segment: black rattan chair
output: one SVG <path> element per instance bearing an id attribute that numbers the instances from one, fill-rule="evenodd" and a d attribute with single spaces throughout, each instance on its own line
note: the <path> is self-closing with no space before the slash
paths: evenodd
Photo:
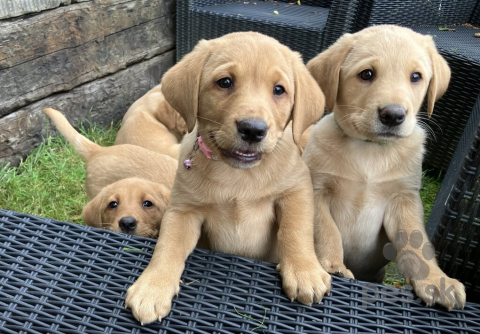
<path id="1" fill-rule="evenodd" d="M 479 96 L 454 156 L 442 183 L 441 188 L 436 198 L 427 226 L 428 234 L 436 249 L 440 266 L 449 276 L 458 278 L 465 284 L 467 291 L 467 298 L 472 301 L 480 302 L 480 96 Z"/>
<path id="2" fill-rule="evenodd" d="M 435 138 L 429 138 L 425 160 L 425 164 L 431 167 L 447 169 L 451 160 L 480 91 L 480 39 L 473 36 L 480 31 L 470 25 L 480 25 L 480 6 L 477 0 L 450 1 L 440 0 L 364 0 L 359 8 L 358 19 L 354 27 L 355 32 L 371 25 L 386 24 L 392 24 L 410 27 L 419 33 L 432 35 L 439 50 L 451 67 L 452 77 L 447 93 L 436 103 L 431 126 L 435 133 Z M 454 30 L 440 30 L 447 28 Z"/>
<path id="3" fill-rule="evenodd" d="M 351 31 L 356 21 L 355 17 L 359 0 L 344 1 L 340 0 L 302 0 L 300 7 L 295 0 L 285 1 L 266 1 L 262 0 L 250 1 L 215 0 L 189 0 L 187 1 L 177 1 L 177 60 L 181 59 L 186 53 L 190 52 L 199 40 L 216 38 L 228 33 L 239 31 L 256 31 L 275 38 L 292 49 L 301 53 L 305 62 L 312 58 L 324 48 L 330 45 L 344 33 Z"/>
<path id="4" fill-rule="evenodd" d="M 71 333 L 219 333 L 402 333 L 477 333 L 480 329 L 480 304 L 467 303 L 465 309 L 448 312 L 440 308 L 427 308 L 408 291 L 333 276 L 330 296 L 325 296 L 322 303 L 309 306 L 290 301 L 282 291 L 280 278 L 275 269 L 275 264 L 197 249 L 189 256 L 183 273 L 180 293 L 173 301 L 172 312 L 161 321 L 142 327 L 124 307 L 126 291 L 149 263 L 156 240 L 132 236 L 8 211 L 0 210 L 0 333 L 50 333 L 54 334 Z"/>

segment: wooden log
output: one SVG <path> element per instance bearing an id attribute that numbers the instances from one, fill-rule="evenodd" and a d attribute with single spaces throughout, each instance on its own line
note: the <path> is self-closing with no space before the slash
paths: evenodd
<path id="1" fill-rule="evenodd" d="M 45 136 L 47 127 L 50 133 L 56 133 L 54 126 L 47 126 L 47 120 L 41 110 L 46 107 L 51 107 L 62 111 L 73 124 L 77 125 L 83 120 L 87 120 L 104 125 L 109 125 L 112 121 L 119 121 L 132 103 L 139 98 L 147 91 L 159 83 L 163 73 L 175 63 L 175 51 L 170 51 L 146 61 L 136 64 L 116 73 L 75 88 L 68 92 L 53 95 L 29 105 L 7 116 L 0 119 L 0 166 L 6 163 L 17 165 L 22 157 L 40 144 Z"/>
<path id="2" fill-rule="evenodd" d="M 68 5 L 73 2 L 70 0 L 4 0 L 0 2 L 0 19 L 3 19 L 21 16 L 27 14 L 39 12 L 46 10 L 55 8 L 64 5 Z M 91 1 L 89 0 L 77 0 L 76 2 L 87 1 Z"/>
<path id="3" fill-rule="evenodd" d="M 19 22 L 0 22 L 0 117 L 7 115 L 15 110 L 35 101 L 56 93 L 69 90 L 80 85 L 118 71 L 129 65 L 153 57 L 175 47 L 174 20 L 175 2 L 171 0 L 156 1 L 142 0 L 97 0 L 58 8 Z"/>

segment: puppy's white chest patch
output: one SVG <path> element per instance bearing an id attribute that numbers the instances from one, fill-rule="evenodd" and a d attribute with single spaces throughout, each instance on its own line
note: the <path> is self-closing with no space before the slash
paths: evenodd
<path id="1" fill-rule="evenodd" d="M 252 202 L 244 202 L 235 200 L 230 203 L 216 204 L 213 209 L 205 213 L 206 218 L 203 227 L 203 231 L 207 237 L 210 246 L 212 250 L 255 258 L 273 261 L 277 261 L 276 241 L 277 227 L 275 223 L 274 205 L 271 199 Z"/>
<path id="2" fill-rule="evenodd" d="M 349 188 L 348 194 L 344 191 L 340 192 L 333 196 L 330 205 L 331 214 L 342 236 L 342 242 L 344 249 L 344 256 L 347 267 L 356 272 L 362 271 L 366 269 L 365 263 L 366 259 L 370 259 L 369 262 L 374 264 L 371 271 L 373 276 L 384 264 L 384 259 L 377 257 L 382 255 L 381 249 L 387 241 L 383 226 L 383 222 L 386 209 L 388 203 L 384 193 L 380 185 L 368 185 L 368 184 L 353 186 L 350 181 L 345 189 Z"/>

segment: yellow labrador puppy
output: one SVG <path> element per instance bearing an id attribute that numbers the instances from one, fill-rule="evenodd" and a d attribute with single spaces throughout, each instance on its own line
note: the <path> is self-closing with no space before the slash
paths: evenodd
<path id="1" fill-rule="evenodd" d="M 327 50 L 310 61 L 307 67 L 316 79 L 325 94 L 327 109 L 334 111 L 314 126 L 302 157 L 310 170 L 314 188 L 316 253 L 321 263 L 328 272 L 369 281 L 382 282 L 387 262 L 396 256 L 401 269 L 419 297 L 430 305 L 438 303 L 448 308 L 463 307 L 465 303 L 464 287 L 460 282 L 445 275 L 435 261 L 433 249 L 425 232 L 422 202 L 418 192 L 421 186 L 422 163 L 426 133 L 416 120 L 425 95 L 428 101 L 428 116 L 432 114 L 435 101 L 446 92 L 450 77 L 450 68 L 437 51 L 431 37 L 418 34 L 409 29 L 395 26 L 375 26 L 353 34 L 346 34 Z"/>
<path id="2" fill-rule="evenodd" d="M 86 191 L 89 202 L 83 210 L 83 218 L 87 224 L 94 227 L 105 228 L 119 232 L 147 237 L 157 237 L 160 227 L 160 223 L 167 207 L 177 168 L 176 160 L 166 155 L 150 151 L 144 148 L 126 144 L 103 147 L 94 143 L 76 131 L 61 112 L 47 107 L 44 112 L 55 124 L 57 128 L 72 145 L 76 151 L 86 163 Z"/>
<path id="3" fill-rule="evenodd" d="M 156 152 L 168 155 L 177 160 L 180 152 L 180 143 L 183 137 L 187 132 L 187 127 L 183 119 L 178 112 L 171 107 L 165 99 L 161 89 L 161 85 L 157 85 L 136 101 L 132 105 L 124 115 L 122 125 L 116 137 L 115 144 L 130 144 L 140 146 Z"/>
<path id="4" fill-rule="evenodd" d="M 159 233 L 161 222 L 169 201 L 171 188 L 163 184 L 137 177 L 129 177 L 112 183 L 101 189 L 99 193 L 89 201 L 82 211 L 83 218 L 86 224 L 93 227 L 109 229 L 113 231 L 145 237 L 157 238 Z"/>
<path id="5" fill-rule="evenodd" d="M 313 192 L 309 172 L 301 158 L 296 144 L 304 130 L 322 116 L 324 105 L 322 92 L 303 64 L 300 56 L 270 37 L 253 32 L 232 33 L 217 39 L 200 41 L 193 51 L 166 73 L 162 81 L 162 89 L 168 102 L 184 117 L 190 132 L 182 142 L 180 161 L 169 205 L 163 220 L 159 239 L 150 263 L 136 282 L 127 292 L 126 304 L 141 323 L 149 323 L 163 318 L 170 312 L 172 298 L 179 292 L 179 282 L 186 258 L 197 244 L 210 249 L 279 263 L 278 268 L 282 277 L 284 290 L 288 297 L 307 304 L 318 302 L 330 288 L 330 277 L 317 261 L 313 242 Z M 293 118 L 293 135 L 288 123 Z"/>

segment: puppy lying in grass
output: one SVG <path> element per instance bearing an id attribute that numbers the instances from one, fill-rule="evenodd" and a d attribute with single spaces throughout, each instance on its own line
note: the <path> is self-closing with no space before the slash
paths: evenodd
<path id="1" fill-rule="evenodd" d="M 47 107 L 44 112 L 55 124 L 57 128 L 72 145 L 86 164 L 86 190 L 89 201 L 83 211 L 84 220 L 88 225 L 146 237 L 157 237 L 159 232 L 160 224 L 169 201 L 177 167 L 177 161 L 169 156 L 154 152 L 132 145 L 116 145 L 108 147 L 102 147 L 92 142 L 77 132 L 60 112 Z"/>
<path id="2" fill-rule="evenodd" d="M 179 283 L 185 260 L 196 244 L 210 249 L 279 263 L 278 267 L 286 296 L 306 304 L 320 301 L 325 293 L 330 290 L 330 277 L 319 264 L 315 254 L 313 240 L 313 192 L 309 172 L 301 158 L 297 146 L 304 130 L 322 116 L 324 107 L 321 90 L 308 72 L 299 55 L 272 38 L 253 32 L 232 33 L 216 39 L 200 41 L 194 50 L 167 72 L 162 79 L 162 90 L 169 104 L 183 116 L 190 131 L 182 142 L 180 158 L 185 165 L 178 170 L 169 206 L 163 220 L 159 238 L 151 262 L 127 293 L 126 305 L 141 323 L 159 321 L 169 313 L 172 299 L 179 291 Z M 293 118 L 292 128 L 286 127 Z"/>
<path id="3" fill-rule="evenodd" d="M 449 309 L 455 307 L 464 308 L 466 298 L 464 287 L 459 281 L 450 278 L 437 266 L 432 245 L 428 240 L 424 225 L 423 207 L 419 192 L 421 186 L 422 164 L 426 134 L 419 121 L 419 110 L 425 97 L 428 101 L 428 117 L 432 114 L 435 103 L 446 91 L 450 78 L 450 68 L 436 49 L 432 37 L 419 34 L 409 29 L 395 26 L 375 26 L 353 34 L 346 34 L 327 50 L 310 61 L 307 66 L 325 94 L 327 109 L 334 111 L 314 126 L 302 157 L 310 170 L 315 194 L 315 237 L 317 255 L 323 267 L 330 273 L 375 282 L 382 282 L 388 262 L 396 256 L 401 269 L 418 296 L 429 305 L 437 303 Z"/>
<path id="4" fill-rule="evenodd" d="M 131 106 L 123 117 L 122 125 L 116 137 L 115 144 L 131 144 L 140 146 L 156 152 L 168 155 L 177 160 L 180 153 L 180 143 L 183 137 L 187 132 L 187 127 L 184 120 L 176 110 L 171 107 L 165 99 L 161 90 L 161 85 L 157 85 L 134 103 Z"/>

